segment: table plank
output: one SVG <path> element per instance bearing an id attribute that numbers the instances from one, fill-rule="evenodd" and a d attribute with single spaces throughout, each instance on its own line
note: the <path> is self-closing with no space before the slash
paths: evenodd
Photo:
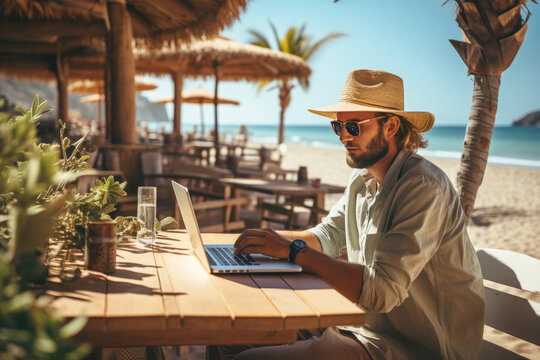
<path id="1" fill-rule="evenodd" d="M 284 327 L 283 316 L 256 283 L 247 275 L 208 275 L 201 265 L 194 263 L 195 257 L 186 258 L 176 264 L 167 262 L 166 256 L 167 269 L 184 264 L 186 271 L 190 271 L 190 277 L 201 276 L 190 286 L 194 286 L 193 294 L 206 294 L 205 299 L 198 299 L 198 305 L 205 301 L 223 299 L 230 312 L 233 328 L 254 330 L 279 329 Z M 227 234 L 203 234 L 204 243 L 229 243 L 235 239 L 235 235 Z M 187 243 L 187 234 L 182 231 L 169 232 L 172 239 L 180 239 L 179 244 L 192 247 Z M 206 283 L 206 279 L 211 280 L 215 286 L 215 290 Z M 204 281 L 204 292 L 200 287 Z M 206 291 L 212 291 L 207 296 Z M 180 306 L 182 311 L 185 304 Z M 195 309 L 189 308 L 191 313 Z M 169 243 L 174 240 L 165 240 Z"/>
<path id="2" fill-rule="evenodd" d="M 98 272 L 88 271 L 83 271 L 80 279 L 75 282 L 61 282 L 58 277 L 52 277 L 48 279 L 47 285 L 47 295 L 54 297 L 52 305 L 57 311 L 60 311 L 65 318 L 70 319 L 74 318 L 82 314 L 86 315 L 88 320 L 84 330 L 104 331 L 105 323 L 104 319 L 106 299 L 106 276 Z"/>
<path id="3" fill-rule="evenodd" d="M 133 331 L 144 329 L 152 331 L 166 328 L 165 321 L 165 312 L 156 263 L 151 249 L 133 241 L 128 244 L 119 246 L 117 250 L 117 264 L 115 272 L 107 276 L 106 326 L 108 330 L 113 331 L 129 329 Z"/>
<path id="4" fill-rule="evenodd" d="M 320 318 L 319 327 L 324 327 L 340 325 L 362 325 L 365 321 L 365 311 L 360 308 L 336 291 L 320 278 L 309 274 L 302 273 L 302 274 L 285 274 L 281 276 L 307 304 L 319 314 Z"/>
<path id="5" fill-rule="evenodd" d="M 176 302 L 181 320 L 182 328 L 217 329 L 231 329 L 233 316 L 230 309 L 206 271 L 195 257 L 185 231 L 161 233 L 154 247 L 157 256 L 162 259 Z"/>
<path id="6" fill-rule="evenodd" d="M 260 330 L 283 329 L 284 320 L 282 315 L 259 287 L 248 275 L 237 274 L 235 275 L 211 275 L 211 278 L 217 286 L 233 314 L 233 328 L 245 330 Z"/>
<path id="7" fill-rule="evenodd" d="M 163 300 L 166 322 L 166 329 L 176 329 L 181 327 L 181 320 L 179 307 L 176 301 L 176 293 L 162 257 L 159 252 L 155 251 L 154 254 L 154 259 L 156 263 Z"/>
<path id="8" fill-rule="evenodd" d="M 260 330 L 239 330 L 205 329 L 201 331 L 196 331 L 192 329 L 181 328 L 175 330 L 146 332 L 142 331 L 135 332 L 131 331 L 117 332 L 109 332 L 99 331 L 80 333 L 75 337 L 81 341 L 88 342 L 94 346 L 107 347 L 140 346 L 183 345 L 206 345 L 210 344 L 217 345 L 269 344 L 276 344 L 291 343 L 296 340 L 296 330 L 282 330 L 278 331 Z"/>
<path id="9" fill-rule="evenodd" d="M 273 303 L 283 316 L 284 322 L 284 327 L 287 329 L 310 328 L 315 328 L 319 327 L 319 314 L 315 311 L 299 297 L 281 277 L 274 275 L 266 275 L 259 274 L 250 276 L 253 280 Z"/>

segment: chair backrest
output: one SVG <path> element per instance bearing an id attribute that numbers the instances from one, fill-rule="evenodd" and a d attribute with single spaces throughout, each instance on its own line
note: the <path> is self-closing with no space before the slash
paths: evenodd
<path id="1" fill-rule="evenodd" d="M 114 171 L 122 170 L 121 168 L 120 161 L 120 157 L 119 152 L 115 150 L 107 149 L 105 152 L 105 160 L 104 169 L 107 170 L 116 170 Z"/>
<path id="2" fill-rule="evenodd" d="M 155 151 L 149 151 L 141 153 L 141 167 L 143 175 L 156 174 L 163 174 L 163 158 L 161 152 Z"/>
<path id="3" fill-rule="evenodd" d="M 505 250 L 478 248 L 476 252 L 481 266 L 484 279 L 486 303 L 486 313 L 484 339 L 479 355 L 479 359 L 522 359 L 529 356 L 529 351 L 533 352 L 540 350 L 540 261 L 527 255 Z M 502 343 L 497 340 L 504 338 L 494 329 L 517 338 L 510 347 L 506 346 L 509 342 Z"/>

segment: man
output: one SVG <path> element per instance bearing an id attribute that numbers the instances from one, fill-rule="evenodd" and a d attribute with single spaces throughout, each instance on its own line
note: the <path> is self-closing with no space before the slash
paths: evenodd
<path id="1" fill-rule="evenodd" d="M 278 233 L 269 229 L 245 231 L 236 242 L 236 253 L 261 253 L 296 262 L 309 272 L 317 274 L 335 289 L 367 311 L 365 326 L 330 328 L 308 339 L 285 345 L 249 349 L 238 354 L 237 359 L 452 359 L 473 359 L 482 341 L 484 314 L 483 287 L 480 268 L 466 229 L 466 219 L 453 186 L 442 170 L 414 152 L 417 148 L 426 146 L 421 134 L 432 127 L 435 118 L 430 113 L 404 111 L 402 79 L 385 71 L 357 70 L 349 73 L 339 104 L 309 111 L 334 119 L 331 124 L 347 151 L 347 162 L 354 170 L 344 195 L 319 225 L 306 231 Z M 347 249 L 348 262 L 336 259 L 343 248 Z"/>

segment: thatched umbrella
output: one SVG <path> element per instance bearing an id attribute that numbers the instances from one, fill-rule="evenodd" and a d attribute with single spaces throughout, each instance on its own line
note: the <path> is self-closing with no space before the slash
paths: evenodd
<path id="1" fill-rule="evenodd" d="M 98 108 L 97 113 L 97 121 L 99 126 L 102 122 L 102 103 L 105 102 L 105 85 L 103 80 L 79 80 L 71 83 L 68 87 L 70 92 L 79 93 L 93 93 L 93 94 L 80 98 L 80 103 L 97 103 Z M 157 85 L 144 79 L 141 77 L 135 77 L 135 91 L 139 92 L 157 89 Z"/>
<path id="2" fill-rule="evenodd" d="M 223 37 L 214 37 L 186 44 L 174 44 L 155 51 L 149 51 L 140 48 L 136 54 L 138 71 L 157 74 L 162 73 L 174 73 L 177 77 L 194 76 L 215 76 L 214 100 L 215 110 L 214 109 L 215 147 L 219 147 L 218 118 L 217 111 L 218 85 L 220 80 L 246 80 L 251 81 L 298 78 L 299 79 L 307 79 L 312 72 L 307 62 L 296 56 L 248 44 L 239 43 Z M 174 110 L 179 113 L 179 108 Z M 179 105 L 179 101 L 174 104 Z"/>
<path id="3" fill-rule="evenodd" d="M 182 103 L 194 103 L 200 105 L 200 112 L 201 130 L 200 132 L 203 136 L 205 132 L 204 127 L 204 123 L 203 104 L 214 104 L 215 100 L 214 94 L 208 90 L 202 87 L 198 87 L 193 89 L 182 91 Z M 221 97 L 217 97 L 217 104 L 224 104 L 237 105 L 241 104 L 237 101 L 232 99 Z M 163 104 L 170 103 L 174 102 L 174 97 L 168 97 L 160 99 L 153 101 L 156 103 Z"/>
<path id="4" fill-rule="evenodd" d="M 74 53 L 80 53 L 81 47 L 65 45 L 74 39 L 87 43 L 84 48 L 92 48 L 92 42 L 96 39 L 107 42 L 106 78 L 109 85 L 106 90 L 108 111 L 108 118 L 114 118 L 112 141 L 116 143 L 132 143 L 136 141 L 134 110 L 134 61 L 131 49 L 133 40 L 141 47 L 161 47 L 165 42 L 190 41 L 206 34 L 215 34 L 238 17 L 240 12 L 246 5 L 247 0 L 121 0 L 90 1 L 86 0 L 54 1 L 30 0 L 3 0 L 0 6 L 0 67 L 20 70 L 38 67 L 42 73 L 52 68 L 57 80 L 59 96 L 58 112 L 64 117 L 67 113 L 67 80 L 70 76 L 70 69 L 65 58 Z"/>
<path id="5" fill-rule="evenodd" d="M 78 80 L 70 83 L 67 89 L 71 92 L 78 93 L 88 93 L 105 94 L 105 84 L 103 80 L 95 80 L 87 79 L 85 80 Z M 135 79 L 135 92 L 140 92 L 145 91 L 157 89 L 157 85 L 141 77 L 137 76 Z"/>

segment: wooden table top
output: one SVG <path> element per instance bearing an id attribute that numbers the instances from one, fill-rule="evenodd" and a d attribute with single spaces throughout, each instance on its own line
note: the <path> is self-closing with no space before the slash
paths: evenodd
<path id="1" fill-rule="evenodd" d="M 264 344 L 294 342 L 297 329 L 362 324 L 366 313 L 330 287 L 318 277 L 302 273 L 293 274 L 223 275 L 212 275 L 207 273 L 193 254 L 187 235 L 183 230 L 159 233 L 156 243 L 150 248 L 134 241 L 118 246 L 116 271 L 109 275 L 92 271 L 83 271 L 83 276 L 75 282 L 62 284 L 57 277 L 51 277 L 47 285 L 47 294 L 54 297 L 53 305 L 68 319 L 83 313 L 87 315 L 88 323 L 77 337 L 96 346 L 190 345 L 199 344 L 238 344 L 255 343 Z M 235 241 L 237 234 L 203 234 L 204 243 L 229 243 Z"/>
<path id="2" fill-rule="evenodd" d="M 320 194 L 341 193 L 345 192 L 345 187 L 327 184 L 321 184 L 318 186 L 313 186 L 310 182 L 308 183 L 302 184 L 295 181 L 284 180 L 264 179 L 229 178 L 224 179 L 220 179 L 219 182 L 230 185 L 234 187 L 246 190 L 262 192 L 275 195 L 306 196 L 311 196 Z"/>

